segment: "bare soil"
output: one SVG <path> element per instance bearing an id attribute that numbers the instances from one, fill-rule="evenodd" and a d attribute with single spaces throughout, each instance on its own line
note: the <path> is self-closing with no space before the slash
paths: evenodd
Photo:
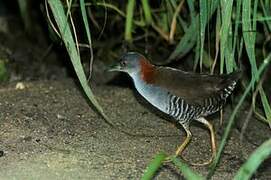
<path id="1" fill-rule="evenodd" d="M 67 78 L 60 80 L 22 82 L 26 86 L 22 89 L 15 89 L 16 83 L 0 86 L 0 179 L 28 179 L 123 179 L 139 179 L 154 155 L 162 151 L 172 155 L 185 136 L 184 131 L 173 124 L 151 112 L 138 101 L 133 90 L 129 88 L 105 85 L 93 87 L 96 96 L 116 128 L 111 127 L 98 115 L 92 110 L 77 84 L 71 79 Z M 251 119 L 244 140 L 240 142 L 240 129 L 247 111 L 243 110 L 239 115 L 234 129 L 233 129 L 219 165 L 213 179 L 231 179 L 252 151 L 271 135 L 270 128 L 255 119 Z M 184 154 L 189 159 L 194 162 L 202 162 L 210 157 L 210 146 L 208 130 L 196 123 L 191 126 L 193 139 Z M 182 175 L 172 164 L 168 163 L 161 168 L 154 179 L 183 179 Z M 219 142 L 227 121 L 228 117 L 232 110 L 229 104 L 224 114 L 224 121 L 222 126 L 219 125 L 219 114 L 209 118 L 216 128 L 217 140 Z M 271 179 L 271 162 L 267 160 L 257 172 L 254 178 L 261 179 Z M 208 174 L 208 167 L 191 167 L 202 175 Z M 121 131 L 129 132 L 133 137 Z"/>

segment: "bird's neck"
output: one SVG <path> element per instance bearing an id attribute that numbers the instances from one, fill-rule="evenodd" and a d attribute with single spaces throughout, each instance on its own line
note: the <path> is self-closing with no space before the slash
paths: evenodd
<path id="1" fill-rule="evenodd" d="M 151 83 L 153 83 L 155 79 L 155 66 L 150 63 L 146 60 L 145 59 L 141 59 L 140 62 L 140 78 L 148 84 Z"/>
<path id="2" fill-rule="evenodd" d="M 132 77 L 135 87 L 139 93 L 140 94 L 150 103 L 161 111 L 167 113 L 168 113 L 167 105 L 169 104 L 167 103 L 168 97 L 168 92 L 150 83 L 147 83 L 143 78 L 142 80 L 141 72 L 137 72 L 139 73 L 130 74 L 131 78 Z"/>

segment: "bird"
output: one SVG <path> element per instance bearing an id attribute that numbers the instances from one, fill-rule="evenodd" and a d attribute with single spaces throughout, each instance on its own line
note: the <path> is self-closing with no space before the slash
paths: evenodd
<path id="1" fill-rule="evenodd" d="M 186 133 L 185 140 L 178 147 L 175 153 L 176 157 L 180 156 L 187 161 L 182 155 L 183 152 L 191 140 L 192 136 L 190 129 L 190 125 L 192 121 L 196 121 L 206 126 L 210 131 L 212 154 L 211 158 L 201 163 L 189 163 L 193 165 L 207 165 L 211 163 L 216 155 L 216 147 L 215 132 L 213 126 L 206 118 L 206 116 L 210 115 L 222 109 L 224 104 L 226 103 L 226 99 L 231 95 L 235 88 L 237 83 L 241 76 L 241 71 L 236 71 L 229 74 L 216 75 L 202 74 L 184 71 L 170 67 L 158 66 L 151 64 L 150 61 L 141 54 L 136 52 L 128 52 L 121 56 L 118 62 L 111 67 L 108 71 L 118 71 L 126 73 L 132 78 L 135 87 L 139 94 L 156 109 L 167 115 L 176 121 L 176 123 L 182 126 Z"/>

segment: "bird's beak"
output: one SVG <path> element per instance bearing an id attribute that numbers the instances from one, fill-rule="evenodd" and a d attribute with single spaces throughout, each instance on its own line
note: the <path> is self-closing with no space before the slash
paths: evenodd
<path id="1" fill-rule="evenodd" d="M 108 72 L 119 71 L 121 71 L 121 68 L 119 64 L 116 64 L 112 66 L 107 69 Z"/>

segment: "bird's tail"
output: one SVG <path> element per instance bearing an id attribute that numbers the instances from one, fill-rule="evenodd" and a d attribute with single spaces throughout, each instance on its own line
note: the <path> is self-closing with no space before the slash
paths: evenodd
<path id="1" fill-rule="evenodd" d="M 240 71 L 237 71 L 233 72 L 229 74 L 225 75 L 224 80 L 220 83 L 223 84 L 222 93 L 221 91 L 221 96 L 224 100 L 225 99 L 232 93 L 235 88 L 238 81 L 241 77 L 242 76 L 242 72 Z"/>

